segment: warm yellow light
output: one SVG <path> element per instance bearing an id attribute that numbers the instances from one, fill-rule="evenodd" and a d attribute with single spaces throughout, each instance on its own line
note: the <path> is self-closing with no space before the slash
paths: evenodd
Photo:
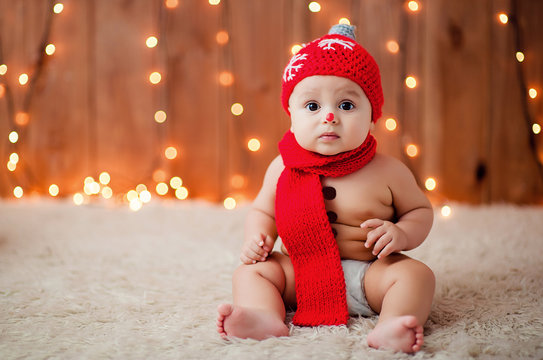
<path id="1" fill-rule="evenodd" d="M 246 179 L 245 176 L 238 174 L 234 175 L 233 175 L 231 179 L 231 186 L 236 189 L 240 189 L 244 187 L 246 183 Z"/>
<path id="2" fill-rule="evenodd" d="M 441 215 L 444 217 L 448 217 L 452 214 L 452 210 L 450 206 L 446 205 L 443 205 L 441 209 Z"/>
<path id="3" fill-rule="evenodd" d="M 54 197 L 58 196 L 59 192 L 59 186 L 55 184 L 51 184 L 49 188 L 49 194 Z"/>
<path id="4" fill-rule="evenodd" d="M 168 9 L 172 9 L 177 7 L 179 4 L 178 0 L 165 0 L 165 5 Z"/>
<path id="5" fill-rule="evenodd" d="M 253 138 L 249 140 L 247 146 L 249 150 L 255 152 L 261 149 L 261 144 L 259 140 L 255 138 Z"/>
<path id="6" fill-rule="evenodd" d="M 139 199 L 144 203 L 148 203 L 150 202 L 152 197 L 151 193 L 147 190 L 143 190 L 139 195 Z"/>
<path id="7" fill-rule="evenodd" d="M 131 202 L 136 199 L 140 200 L 139 199 L 139 195 L 138 192 L 134 190 L 129 190 L 126 195 L 126 199 L 130 202 Z"/>
<path id="8" fill-rule="evenodd" d="M 7 166 L 8 170 L 12 172 L 16 170 L 17 165 L 14 163 L 10 161 L 8 161 Z"/>
<path id="9" fill-rule="evenodd" d="M 106 172 L 102 172 L 99 176 L 99 182 L 104 185 L 108 185 L 110 183 L 111 179 L 110 174 Z"/>
<path id="10" fill-rule="evenodd" d="M 61 3 L 56 3 L 53 8 L 54 13 L 59 14 L 63 11 L 64 7 L 65 6 Z"/>
<path id="11" fill-rule="evenodd" d="M 416 157 L 418 154 L 418 148 L 417 146 L 413 144 L 409 144 L 406 148 L 406 154 L 410 157 Z"/>
<path id="12" fill-rule="evenodd" d="M 5 86 L 2 84 L 0 84 L 0 98 L 2 98 L 4 96 L 5 92 Z"/>
<path id="13" fill-rule="evenodd" d="M 233 105 L 232 103 L 231 110 L 232 114 L 236 116 L 240 116 L 243 112 L 244 111 L 243 106 L 239 103 L 234 103 Z"/>
<path id="14" fill-rule="evenodd" d="M 167 184 L 163 182 L 161 182 L 157 184 L 155 189 L 157 194 L 162 196 L 166 195 L 169 189 Z"/>
<path id="15" fill-rule="evenodd" d="M 10 153 L 9 161 L 15 164 L 17 164 L 19 161 L 19 155 L 16 153 L 12 153 L 11 155 Z"/>
<path id="16" fill-rule="evenodd" d="M 45 48 L 45 53 L 48 55 L 53 55 L 55 53 L 56 49 L 55 45 L 53 44 L 48 44 Z"/>
<path id="17" fill-rule="evenodd" d="M 129 202 L 129 206 L 130 210 L 134 211 L 134 212 L 138 211 L 142 208 L 143 204 L 139 198 L 135 198 Z"/>
<path id="18" fill-rule="evenodd" d="M 22 188 L 23 187 L 18 186 L 13 189 L 13 193 L 16 198 L 21 198 L 23 196 L 24 192 Z"/>
<path id="19" fill-rule="evenodd" d="M 180 187 L 175 191 L 175 195 L 178 199 L 183 200 L 187 198 L 189 193 L 188 194 L 188 189 L 184 187 Z"/>
<path id="20" fill-rule="evenodd" d="M 157 123 L 163 123 L 166 121 L 167 117 L 167 116 L 166 112 L 162 110 L 155 111 L 154 118 Z"/>
<path id="21" fill-rule="evenodd" d="M 340 18 L 338 22 L 340 24 L 350 25 L 351 23 L 349 19 L 344 17 L 342 18 Z"/>
<path id="22" fill-rule="evenodd" d="M 504 24 L 504 25 L 508 23 L 508 15 L 504 13 L 499 13 L 498 15 L 498 19 L 500 22 L 500 23 Z"/>
<path id="23" fill-rule="evenodd" d="M 152 84 L 156 84 L 160 83 L 161 79 L 161 74 L 158 72 L 154 72 L 149 75 L 149 80 Z"/>
<path id="24" fill-rule="evenodd" d="M 536 133 L 536 135 L 541 133 L 541 127 L 538 123 L 534 123 L 532 126 L 532 130 L 535 135 Z"/>
<path id="25" fill-rule="evenodd" d="M 94 181 L 85 183 L 83 190 L 85 194 L 91 196 L 89 195 L 94 195 L 99 193 L 100 191 L 100 186 L 97 182 Z"/>
<path id="26" fill-rule="evenodd" d="M 29 78 L 28 74 L 24 73 L 23 73 L 19 76 L 18 80 L 21 86 L 22 85 L 26 85 L 28 83 L 29 79 Z"/>
<path id="27" fill-rule="evenodd" d="M 147 186 L 143 184 L 138 184 L 136 187 L 136 192 L 139 194 L 143 193 L 142 192 L 147 190 Z"/>
<path id="28" fill-rule="evenodd" d="M 209 0 L 209 4 L 212 5 L 216 5 L 220 4 L 220 0 Z"/>
<path id="29" fill-rule="evenodd" d="M 170 185 L 173 189 L 177 189 L 181 187 L 183 184 L 183 182 L 181 178 L 176 176 L 170 179 Z"/>
<path id="30" fill-rule="evenodd" d="M 6 74 L 8 69 L 7 65 L 5 64 L 1 64 L 0 67 L 0 76 L 2 76 Z"/>
<path id="31" fill-rule="evenodd" d="M 172 160 L 176 158 L 178 154 L 177 150 L 175 147 L 169 146 L 171 147 L 167 147 L 164 152 L 166 158 L 170 160 Z"/>
<path id="32" fill-rule="evenodd" d="M 525 58 L 525 56 L 523 52 L 518 51 L 517 53 L 516 51 L 516 58 L 518 62 L 523 62 Z"/>
<path id="33" fill-rule="evenodd" d="M 109 199 L 113 196 L 113 192 L 111 188 L 108 186 L 104 186 L 102 189 L 101 193 L 104 199 Z"/>
<path id="34" fill-rule="evenodd" d="M 294 55 L 298 53 L 303 47 L 299 44 L 296 44 L 291 47 L 291 54 Z"/>
<path id="35" fill-rule="evenodd" d="M 146 40 L 146 45 L 148 48 L 152 48 L 156 47 L 158 43 L 158 39 L 154 36 L 149 36 Z"/>
<path id="36" fill-rule="evenodd" d="M 232 73 L 227 71 L 224 71 L 219 74 L 219 83 L 223 86 L 230 86 L 233 84 L 234 78 Z"/>
<path id="37" fill-rule="evenodd" d="M 533 99 L 535 99 L 537 97 L 538 93 L 536 89 L 532 88 L 530 88 L 528 92 L 529 97 Z"/>
<path id="38" fill-rule="evenodd" d="M 388 40 L 386 44 L 387 50 L 391 53 L 395 54 L 399 52 L 400 48 L 398 42 L 394 40 Z"/>
<path id="39" fill-rule="evenodd" d="M 229 210 L 231 210 L 235 208 L 236 206 L 236 201 L 235 199 L 231 197 L 227 197 L 224 201 L 223 203 L 225 208 Z"/>
<path id="40" fill-rule="evenodd" d="M 16 114 L 15 123 L 19 126 L 26 126 L 29 122 L 29 114 L 25 112 L 19 112 Z"/>
<path id="41" fill-rule="evenodd" d="M 414 89 L 417 85 L 417 81 L 415 77 L 413 76 L 409 76 L 405 79 L 405 83 L 408 88 Z"/>
<path id="42" fill-rule="evenodd" d="M 81 193 L 77 193 L 73 195 L 73 200 L 74 204 L 78 206 L 83 204 L 84 202 L 84 197 Z"/>
<path id="43" fill-rule="evenodd" d="M 216 40 L 219 45 L 224 45 L 228 43 L 229 39 L 229 35 L 227 31 L 222 30 L 216 33 Z"/>
<path id="44" fill-rule="evenodd" d="M 308 7 L 310 11 L 315 13 L 316 12 L 320 12 L 321 10 L 321 6 L 318 2 L 314 1 L 309 3 Z"/>
<path id="45" fill-rule="evenodd" d="M 393 118 L 387 118 L 385 122 L 385 126 L 388 131 L 392 131 L 396 130 L 397 126 L 397 123 L 395 119 Z"/>
<path id="46" fill-rule="evenodd" d="M 416 1 L 409 1 L 407 7 L 408 5 L 409 10 L 413 12 L 416 12 L 420 10 L 420 6 L 418 2 Z"/>
<path id="47" fill-rule="evenodd" d="M 428 177 L 425 182 L 425 186 L 428 191 L 432 191 L 436 189 L 437 185 L 437 183 L 435 179 L 431 177 Z"/>
<path id="48" fill-rule="evenodd" d="M 8 136 L 9 141 L 14 144 L 15 143 L 17 143 L 19 136 L 17 132 L 16 131 L 12 131 Z"/>
<path id="49" fill-rule="evenodd" d="M 166 175 L 165 171 L 161 169 L 158 169 L 153 172 L 153 181 L 157 182 L 162 182 L 166 180 Z"/>

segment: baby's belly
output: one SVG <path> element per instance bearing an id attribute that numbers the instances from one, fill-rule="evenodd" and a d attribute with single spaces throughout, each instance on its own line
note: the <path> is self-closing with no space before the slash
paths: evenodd
<path id="1" fill-rule="evenodd" d="M 359 227 L 336 223 L 331 226 L 337 232 L 336 239 L 341 259 L 363 260 L 364 261 L 373 260 L 377 257 L 371 253 L 371 249 L 367 249 L 365 246 L 365 242 L 367 234 L 367 230 L 363 230 Z M 288 255 L 286 248 L 282 244 L 281 249 L 284 254 Z"/>

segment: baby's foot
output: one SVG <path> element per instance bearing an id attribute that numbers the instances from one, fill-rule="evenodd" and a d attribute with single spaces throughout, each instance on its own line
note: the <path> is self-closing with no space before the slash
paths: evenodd
<path id="1" fill-rule="evenodd" d="M 397 351 L 401 351 L 407 353 L 413 353 L 419 351 L 423 344 L 423 327 L 419 325 L 415 316 L 398 316 L 378 323 L 371 333 L 368 335 L 367 340 L 369 346 L 378 349 L 389 349 Z"/>
<path id="2" fill-rule="evenodd" d="M 229 337 L 250 338 L 258 340 L 262 340 L 271 337 L 289 336 L 289 332 L 288 328 L 282 320 L 274 314 L 261 310 L 234 306 L 230 304 L 222 304 L 218 306 L 217 330 L 221 336 L 225 339 Z"/>

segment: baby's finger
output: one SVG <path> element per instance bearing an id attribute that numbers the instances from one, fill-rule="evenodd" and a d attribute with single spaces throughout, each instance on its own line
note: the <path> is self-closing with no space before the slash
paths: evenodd
<path id="1" fill-rule="evenodd" d="M 375 244 L 374 247 L 373 252 L 372 250 L 373 255 L 377 255 L 380 254 L 383 249 L 392 241 L 392 235 L 386 233 L 379 238 Z"/>
<path id="2" fill-rule="evenodd" d="M 393 245 L 392 242 L 389 242 L 382 251 L 378 254 L 378 258 L 381 259 L 393 253 L 394 251 Z"/>
<path id="3" fill-rule="evenodd" d="M 250 258 L 243 253 L 240 255 L 240 259 L 242 262 L 243 263 L 247 265 L 251 264 L 255 264 L 257 261 Z"/>
<path id="4" fill-rule="evenodd" d="M 375 244 L 386 232 L 386 231 L 383 227 L 379 227 L 375 229 L 370 231 L 369 231 L 367 235 L 367 239 L 365 243 L 366 248 L 369 248 Z"/>
<path id="5" fill-rule="evenodd" d="M 363 222 L 360 226 L 362 228 L 376 228 L 382 225 L 383 225 L 384 221 L 380 219 L 375 218 L 373 219 L 369 219 Z"/>
<path id="6" fill-rule="evenodd" d="M 275 241 L 270 235 L 266 236 L 264 243 L 262 247 L 265 251 L 269 253 L 270 252 L 274 249 L 273 248 Z"/>
<path id="7" fill-rule="evenodd" d="M 260 260 L 263 258 L 267 257 L 268 253 L 266 250 L 265 250 L 259 245 L 255 243 L 251 243 L 249 246 L 253 254 L 254 252 L 255 259 Z"/>

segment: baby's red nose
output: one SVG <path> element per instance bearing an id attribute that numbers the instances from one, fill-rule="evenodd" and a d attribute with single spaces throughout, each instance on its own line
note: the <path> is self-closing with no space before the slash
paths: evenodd
<path id="1" fill-rule="evenodd" d="M 330 122 L 334 120 L 334 115 L 333 113 L 329 113 L 327 114 L 325 119 Z"/>

